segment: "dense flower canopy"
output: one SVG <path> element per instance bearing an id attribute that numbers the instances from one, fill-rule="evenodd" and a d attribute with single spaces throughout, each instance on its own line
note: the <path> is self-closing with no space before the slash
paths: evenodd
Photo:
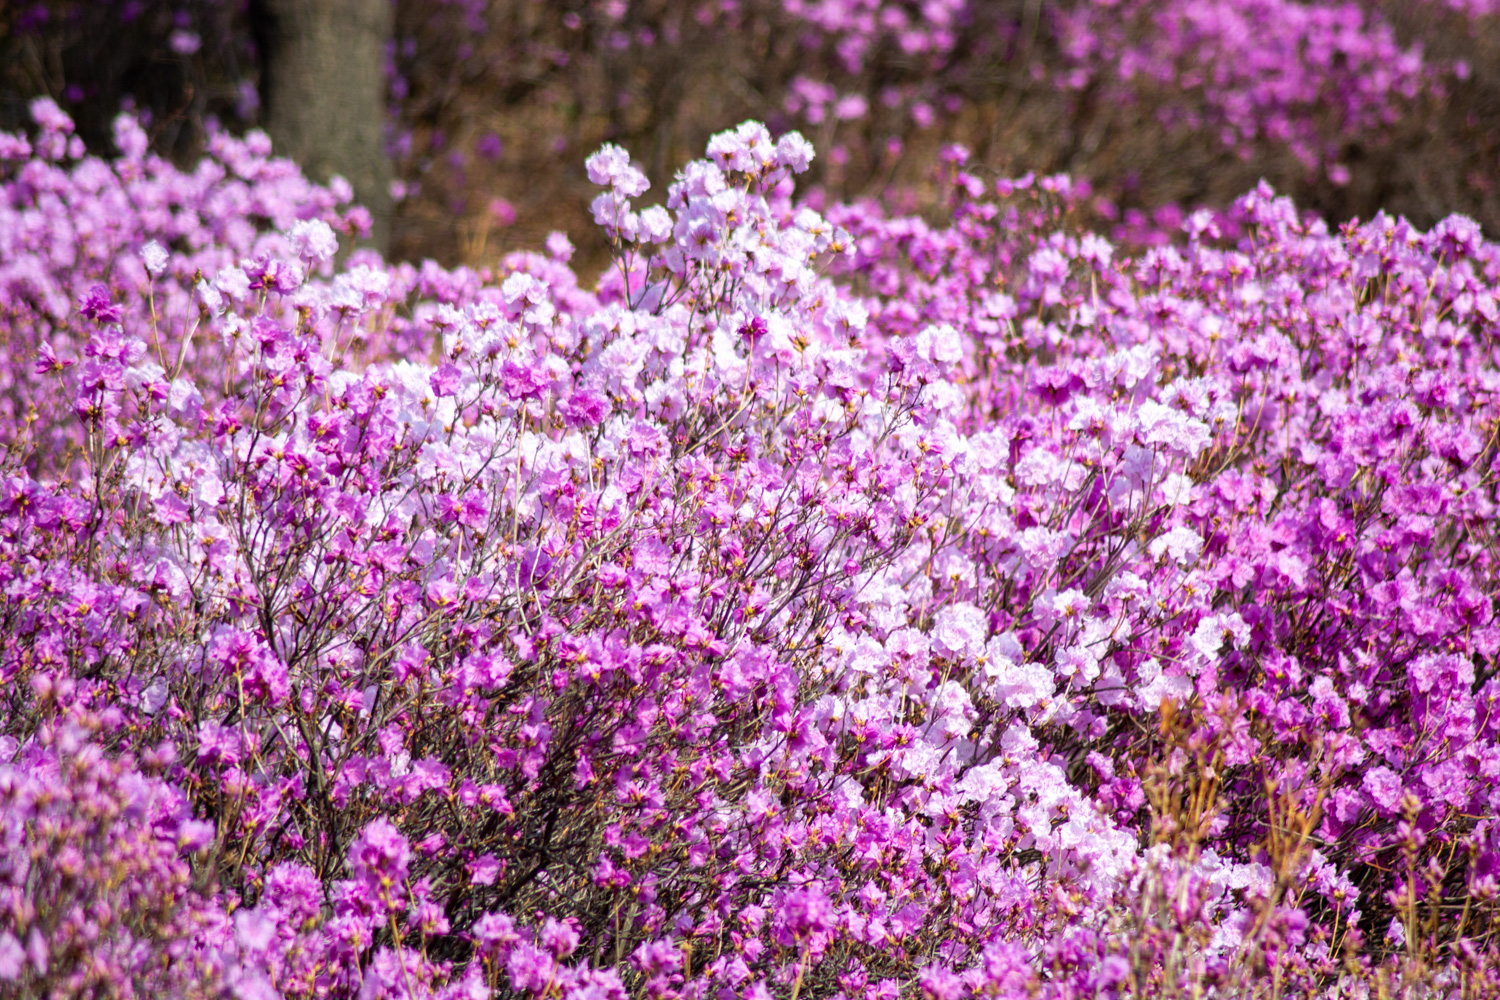
<path id="1" fill-rule="evenodd" d="M 8 349 L 0 392 L 0 981 L 33 996 L 165 995 L 795 999 L 1371 994 L 1411 986 L 1495 996 L 1500 863 L 1495 514 L 1500 250 L 1461 216 L 1424 233 L 1384 215 L 1334 232 L 1262 187 L 1221 216 L 1193 214 L 1171 245 L 1136 254 L 1069 223 L 1076 190 L 1065 177 L 987 181 L 949 150 L 942 217 L 898 215 L 870 201 L 813 208 L 793 198 L 813 147 L 750 122 L 715 137 L 658 202 L 625 150 L 606 146 L 586 164 L 616 266 L 589 289 L 569 269 L 566 237 L 486 271 L 388 263 L 337 247 L 364 222 L 344 191 L 312 186 L 257 138 L 216 138 L 205 161 L 186 174 L 148 154 L 132 119 L 117 123 L 118 160 L 89 158 L 55 105 L 37 104 L 35 134 L 0 136 L 0 319 Z"/>

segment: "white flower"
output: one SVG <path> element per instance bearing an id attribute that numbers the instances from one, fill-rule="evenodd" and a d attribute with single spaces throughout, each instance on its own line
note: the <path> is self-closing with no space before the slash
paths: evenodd
<path id="1" fill-rule="evenodd" d="M 238 302 L 243 301 L 249 297 L 250 290 L 248 277 L 243 270 L 237 267 L 227 267 L 218 272 L 213 282 L 214 288 L 224 295 Z"/>
<path id="2" fill-rule="evenodd" d="M 1197 456 L 1210 440 L 1209 428 L 1203 423 L 1153 400 L 1147 400 L 1141 406 L 1137 414 L 1140 437 L 1145 445 L 1160 444 L 1179 452 L 1190 458 Z"/>
<path id="3" fill-rule="evenodd" d="M 315 263 L 321 263 L 333 257 L 338 248 L 337 238 L 330 226 L 321 220 L 314 219 L 300 221 L 294 224 L 288 232 L 288 238 L 298 255 Z"/>
<path id="4" fill-rule="evenodd" d="M 960 656 L 977 655 L 983 651 L 988 632 L 988 619 L 984 612 L 973 604 L 965 602 L 947 606 L 937 613 L 931 636 L 935 643 L 950 654 Z"/>
<path id="5" fill-rule="evenodd" d="M 153 240 L 141 248 L 140 255 L 147 270 L 153 278 L 158 277 L 165 271 L 169 260 L 169 254 L 159 243 Z"/>
<path id="6" fill-rule="evenodd" d="M 1191 679 L 1180 674 L 1169 675 L 1161 669 L 1159 662 L 1152 658 L 1139 669 L 1140 680 L 1146 682 L 1135 691 L 1143 708 L 1155 711 L 1165 699 L 1182 700 L 1192 693 L 1193 687 Z"/>
<path id="7" fill-rule="evenodd" d="M 777 159 L 796 174 L 806 170 L 815 155 L 813 147 L 800 133 L 794 131 L 781 136 L 776 145 Z"/>
<path id="8" fill-rule="evenodd" d="M 1153 559 L 1160 559 L 1164 553 L 1179 565 L 1185 566 L 1197 556 L 1204 541 L 1195 531 L 1179 524 L 1150 542 L 1149 551 Z"/>
<path id="9" fill-rule="evenodd" d="M 1059 592 L 1047 591 L 1037 597 L 1036 608 L 1045 620 L 1079 621 L 1091 607 L 1091 601 L 1081 590 L 1072 588 Z"/>
<path id="10" fill-rule="evenodd" d="M 1008 659 L 997 660 L 995 677 L 994 694 L 1010 708 L 1021 709 L 1034 707 L 1053 697 L 1055 690 L 1055 679 L 1051 671 L 1044 665 L 1034 662 L 1016 663 Z"/>
<path id="11" fill-rule="evenodd" d="M 164 678 L 158 677 L 140 693 L 138 703 L 141 709 L 149 715 L 155 715 L 167 702 L 169 695 L 168 686 Z"/>

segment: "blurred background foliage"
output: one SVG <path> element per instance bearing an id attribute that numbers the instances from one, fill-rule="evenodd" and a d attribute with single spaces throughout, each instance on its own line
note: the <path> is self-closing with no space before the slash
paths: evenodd
<path id="1" fill-rule="evenodd" d="M 1033 0 L 925 0 L 917 2 L 766 0 L 395 0 L 391 36 L 383 41 L 385 137 L 394 203 L 381 243 L 392 257 L 480 265 L 510 250 L 538 246 L 550 230 L 565 229 L 579 245 L 579 270 L 596 270 L 607 256 L 586 211 L 593 192 L 581 164 L 605 140 L 629 147 L 659 190 L 708 136 L 749 117 L 804 132 L 820 150 L 811 181 L 824 199 L 880 196 L 920 209 L 940 148 L 959 142 L 993 176 L 1066 172 L 1093 185 L 1095 221 L 1124 238 L 1152 238 L 1197 205 L 1223 206 L 1262 179 L 1335 223 L 1385 210 L 1425 228 L 1454 211 L 1470 215 L 1494 238 L 1500 231 L 1500 32 L 1487 6 L 1426 0 L 1325 5 L 1346 21 L 1337 31 L 1390 31 L 1401 51 L 1420 54 L 1424 85 L 1411 94 L 1386 94 L 1385 121 L 1354 131 L 1318 99 L 1297 108 L 1326 147 L 1320 160 L 1273 133 L 1227 141 L 1208 104 L 1214 66 L 1184 65 L 1173 79 L 1125 71 L 1080 73 L 1073 24 L 1103 15 L 1126 43 L 1149 44 L 1164 27 L 1152 4 Z M 265 8 L 288 0 L 53 0 L 0 5 L 0 129 L 25 128 L 29 99 L 50 94 L 74 119 L 90 150 L 108 149 L 110 122 L 123 106 L 144 114 L 156 151 L 181 163 L 191 162 L 211 128 L 277 130 L 266 102 L 270 49 Z M 935 31 L 941 43 L 913 52 L 881 27 L 898 22 Z M 851 32 L 832 17 L 853 10 L 878 19 L 851 60 Z M 1243 3 L 1249 31 L 1278 5 Z M 382 200 L 367 180 L 354 186 L 367 203 Z M 290 0 L 315 6 L 367 0 Z"/>

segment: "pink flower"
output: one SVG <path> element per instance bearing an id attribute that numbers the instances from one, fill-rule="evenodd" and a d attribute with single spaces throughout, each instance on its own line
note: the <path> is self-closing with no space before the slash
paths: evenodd
<path id="1" fill-rule="evenodd" d="M 1362 780 L 1362 786 L 1371 799 L 1384 815 L 1390 816 L 1399 814 L 1404 792 L 1402 781 L 1392 770 L 1384 766 L 1377 766 L 1366 771 Z"/>

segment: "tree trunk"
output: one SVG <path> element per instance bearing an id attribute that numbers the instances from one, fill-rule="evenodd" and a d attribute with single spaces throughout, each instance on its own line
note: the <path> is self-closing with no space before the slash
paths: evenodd
<path id="1" fill-rule="evenodd" d="M 357 201 L 370 211 L 373 225 L 368 245 L 384 253 L 388 246 L 391 223 L 391 166 L 384 141 L 385 103 L 384 48 L 392 32 L 392 0 L 252 0 L 251 11 L 262 56 L 261 92 L 266 126 L 276 153 L 295 159 L 310 178 L 322 183 L 339 174 L 352 184 Z"/>

